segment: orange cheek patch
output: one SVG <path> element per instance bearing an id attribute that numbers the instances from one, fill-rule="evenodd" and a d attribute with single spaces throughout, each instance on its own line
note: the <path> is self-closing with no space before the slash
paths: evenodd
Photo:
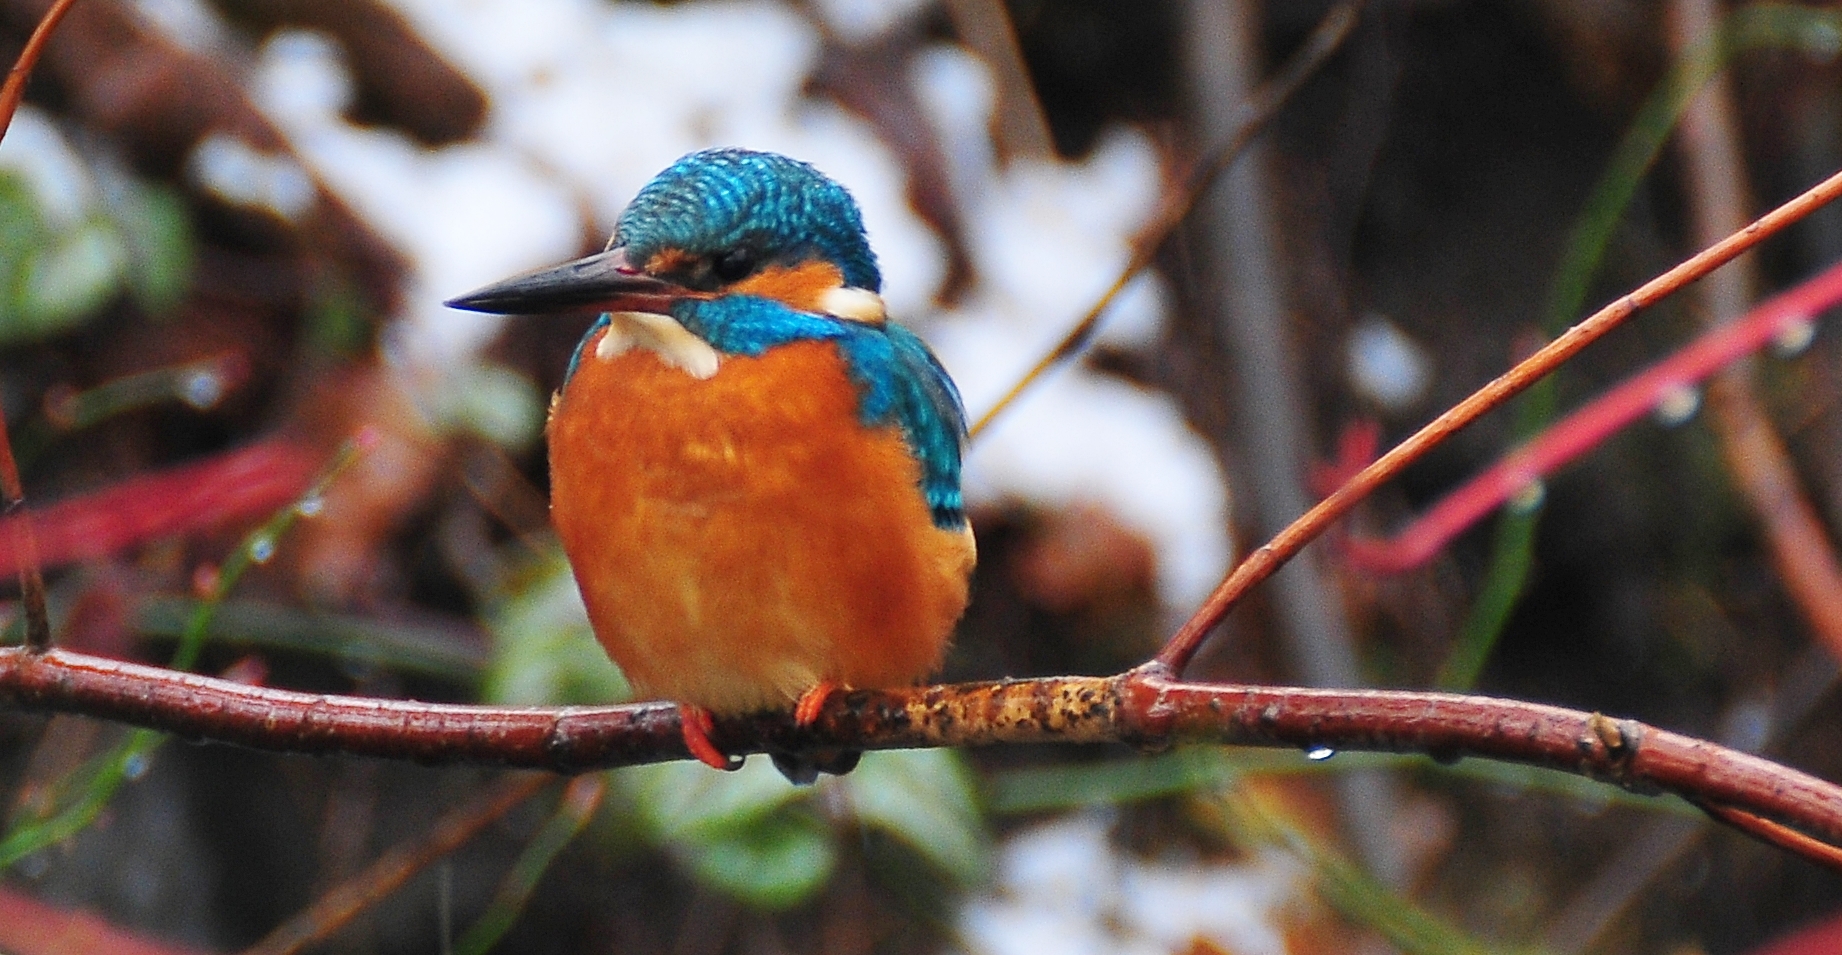
<path id="1" fill-rule="evenodd" d="M 665 275 L 676 271 L 690 264 L 695 257 L 680 249 L 668 248 L 652 255 L 644 265 L 644 271 L 651 275 Z"/>
<path id="2" fill-rule="evenodd" d="M 793 267 L 769 266 L 729 287 L 727 292 L 749 295 L 778 301 L 801 311 L 812 312 L 825 312 L 821 298 L 826 292 L 843 287 L 844 281 L 840 269 L 835 265 L 821 261 L 810 261 Z"/>

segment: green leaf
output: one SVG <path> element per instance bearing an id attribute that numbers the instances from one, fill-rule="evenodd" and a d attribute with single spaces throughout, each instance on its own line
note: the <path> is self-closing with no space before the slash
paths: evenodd
<path id="1" fill-rule="evenodd" d="M 624 678 L 595 639 L 566 560 L 558 550 L 518 580 L 510 592 L 489 609 L 485 621 L 495 640 L 482 691 L 485 701 L 519 705 L 537 705 L 571 703 L 600 704 L 624 700 L 632 694 Z"/>
<path id="2" fill-rule="evenodd" d="M 365 353 L 372 345 L 373 331 L 372 322 L 363 297 L 350 281 L 336 274 L 328 274 L 313 285 L 305 316 L 307 339 L 311 350 L 322 355 L 354 359 Z"/>
<path id="3" fill-rule="evenodd" d="M 645 834 L 680 859 L 700 882 L 759 908 L 782 909 L 803 901 L 824 884 L 835 866 L 837 853 L 830 830 L 803 808 L 810 790 L 791 787 L 766 759 L 755 758 L 732 773 L 715 772 L 701 764 L 685 761 L 634 767 L 619 773 Z"/>
<path id="4" fill-rule="evenodd" d="M 463 686 L 478 684 L 485 664 L 484 653 L 449 628 L 382 621 L 368 617 L 302 609 L 281 603 L 256 600 L 235 600 L 221 604 L 215 618 L 213 640 L 219 644 L 280 650 L 331 657 L 351 666 L 384 668 L 448 681 Z M 136 621 L 142 635 L 178 638 L 199 604 L 191 598 L 149 597 L 140 602 Z"/>
<path id="5" fill-rule="evenodd" d="M 0 170 L 0 272 L 7 276 L 6 288 L 14 287 L 14 277 L 24 275 L 33 252 L 47 241 L 48 229 L 34 196 L 24 179 L 15 172 Z"/>
<path id="6" fill-rule="evenodd" d="M 170 190 L 151 187 L 127 176 L 105 177 L 113 187 L 104 187 L 106 205 L 87 204 L 78 221 L 62 215 L 55 227 L 28 179 L 16 172 L 0 171 L 0 342 L 60 333 L 95 315 L 125 284 L 148 311 L 163 311 L 177 302 L 189 281 L 192 264 L 192 241 L 184 202 Z"/>
<path id="7" fill-rule="evenodd" d="M 720 773 L 694 761 L 681 761 L 634 767 L 624 773 L 645 825 L 657 841 L 710 841 L 728 838 L 762 822 L 782 808 L 803 797 L 804 792 L 789 785 L 765 758 L 749 759 L 740 771 Z"/>
<path id="8" fill-rule="evenodd" d="M 29 267 L 19 299 L 22 332 L 31 335 L 49 335 L 74 327 L 98 312 L 118 290 L 126 256 L 120 238 L 106 220 L 94 219 L 56 238 L 41 251 Z"/>
<path id="9" fill-rule="evenodd" d="M 965 886 L 982 880 L 989 870 L 992 855 L 977 803 L 972 777 L 958 753 L 942 749 L 866 753 L 855 771 L 839 779 L 858 818 L 868 825 L 888 832 Z"/>
<path id="10" fill-rule="evenodd" d="M 123 277 L 136 302 L 150 314 L 162 314 L 176 305 L 190 284 L 194 263 L 194 240 L 185 203 L 174 190 L 125 176 L 116 177 L 115 188 L 105 189 L 109 213 L 118 228 L 128 263 Z"/>
<path id="11" fill-rule="evenodd" d="M 683 855 L 697 879 L 759 909 L 787 909 L 808 899 L 826 883 L 837 864 L 837 851 L 824 824 L 806 814 L 790 812 L 777 814 L 717 839 L 684 845 Z"/>

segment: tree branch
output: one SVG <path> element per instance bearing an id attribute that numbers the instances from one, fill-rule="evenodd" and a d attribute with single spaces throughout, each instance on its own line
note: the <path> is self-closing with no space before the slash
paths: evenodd
<path id="1" fill-rule="evenodd" d="M 1048 678 L 837 694 L 811 729 L 796 729 L 785 712 L 718 720 L 713 740 L 727 752 L 748 753 L 830 746 L 882 749 L 1027 743 L 1124 743 L 1148 750 L 1188 743 L 1423 753 L 1444 762 L 1471 755 L 1565 770 L 1643 793 L 1676 792 L 1730 823 L 1732 810 L 1786 827 L 1750 826 L 1742 830 L 1833 866 L 1838 860 L 1798 834 L 1842 844 L 1842 788 L 1756 756 L 1640 723 L 1540 704 L 1431 692 L 1317 689 L 1175 682 L 1137 671 L 1111 677 Z M 288 752 L 349 754 L 447 764 L 499 765 L 570 773 L 686 758 L 675 704 L 653 703 L 599 707 L 507 708 L 356 698 L 270 689 L 57 650 L 38 654 L 11 647 L 0 651 L 0 704 L 115 720 L 195 738 Z"/>

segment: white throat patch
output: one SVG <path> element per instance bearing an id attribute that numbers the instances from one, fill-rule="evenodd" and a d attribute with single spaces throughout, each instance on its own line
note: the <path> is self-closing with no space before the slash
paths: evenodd
<path id="1" fill-rule="evenodd" d="M 866 289 L 846 286 L 826 290 L 819 295 L 819 306 L 824 313 L 840 318 L 868 324 L 880 323 L 886 321 L 886 309 L 883 299 L 876 293 Z"/>
<path id="2" fill-rule="evenodd" d="M 717 372 L 720 362 L 719 353 L 709 344 L 686 329 L 672 317 L 655 312 L 609 312 L 609 327 L 597 345 L 594 355 L 601 360 L 610 360 L 638 347 L 653 352 L 663 362 L 701 380 L 709 379 Z"/>

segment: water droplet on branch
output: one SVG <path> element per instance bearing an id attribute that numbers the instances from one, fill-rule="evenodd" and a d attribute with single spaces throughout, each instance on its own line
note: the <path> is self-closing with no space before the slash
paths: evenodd
<path id="1" fill-rule="evenodd" d="M 1667 427 L 1678 426 L 1692 419 L 1700 407 L 1701 399 L 1699 389 L 1686 385 L 1678 385 L 1666 389 L 1660 394 L 1654 407 L 1654 412 L 1659 423 Z"/>

